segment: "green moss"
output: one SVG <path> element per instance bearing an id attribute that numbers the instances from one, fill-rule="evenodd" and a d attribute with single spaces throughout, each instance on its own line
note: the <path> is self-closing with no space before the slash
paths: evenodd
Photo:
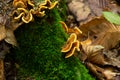
<path id="1" fill-rule="evenodd" d="M 81 64 L 79 60 L 74 57 L 68 58 L 70 59 L 66 59 L 63 57 L 63 53 L 60 52 L 61 48 L 64 44 L 67 39 L 67 35 L 62 28 L 59 22 L 60 20 L 61 22 L 61 17 L 57 8 L 54 9 L 50 11 L 47 11 L 47 16 L 46 16 L 42 19 L 38 18 L 34 20 L 36 21 L 33 23 L 26 24 L 22 26 L 15 31 L 16 37 L 19 44 L 19 48 L 16 48 L 11 51 L 15 54 L 15 58 L 16 62 L 20 65 L 20 68 L 18 70 L 18 78 L 21 80 L 25 80 L 24 78 L 28 77 L 32 77 L 36 80 L 43 80 L 41 79 L 48 80 L 94 80 L 88 73 L 87 69 Z"/>

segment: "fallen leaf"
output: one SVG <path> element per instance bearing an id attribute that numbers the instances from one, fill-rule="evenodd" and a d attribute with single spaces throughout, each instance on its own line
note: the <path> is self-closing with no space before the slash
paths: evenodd
<path id="1" fill-rule="evenodd" d="M 120 16 L 117 14 L 110 12 L 103 12 L 104 17 L 109 21 L 112 23 L 119 25 L 120 25 Z"/>
<path id="2" fill-rule="evenodd" d="M 6 32 L 6 36 L 5 41 L 8 43 L 14 45 L 12 46 L 17 46 L 17 42 L 15 37 L 13 31 L 8 29 Z"/>
<path id="3" fill-rule="evenodd" d="M 86 24 L 84 24 L 80 26 L 80 30 L 82 31 L 84 36 L 88 36 L 88 33 L 90 37 L 89 37 L 92 41 L 93 44 L 97 45 L 101 45 L 107 49 L 107 50 L 112 48 L 116 46 L 118 43 L 120 39 L 120 34 L 119 36 L 120 32 L 120 26 L 117 26 L 112 24 L 102 17 L 98 17 L 100 18 L 96 18 L 90 21 Z"/>

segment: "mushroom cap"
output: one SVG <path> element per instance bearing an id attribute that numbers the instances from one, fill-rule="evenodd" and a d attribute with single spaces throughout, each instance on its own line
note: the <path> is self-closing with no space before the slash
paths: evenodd
<path id="1" fill-rule="evenodd" d="M 24 12 L 21 13 L 17 16 L 13 18 L 16 20 L 20 20 L 20 19 L 24 14 Z"/>
<path id="2" fill-rule="evenodd" d="M 35 5 L 29 0 L 27 0 L 27 2 L 30 6 L 34 7 Z"/>
<path id="3" fill-rule="evenodd" d="M 71 48 L 74 42 L 76 41 L 77 37 L 75 33 L 72 33 L 68 39 L 67 42 L 63 47 L 61 51 L 62 52 L 66 52 L 70 51 Z"/>
<path id="4" fill-rule="evenodd" d="M 21 12 L 28 13 L 28 10 L 24 8 L 17 8 L 18 12 Z"/>
<path id="5" fill-rule="evenodd" d="M 55 1 L 53 4 L 50 0 L 44 0 L 46 1 L 38 6 L 47 6 L 49 10 L 50 9 L 53 9 L 55 7 L 58 2 L 59 1 Z"/>
<path id="6" fill-rule="evenodd" d="M 33 7 L 34 7 L 34 3 L 33 5 L 32 1 L 28 0 L 14 0 L 13 3 L 14 7 L 19 8 L 26 8 L 27 6 L 27 4 Z"/>
<path id="7" fill-rule="evenodd" d="M 77 39 L 72 45 L 71 49 L 69 49 L 71 50 L 67 52 L 65 56 L 65 58 L 68 58 L 72 56 L 72 54 L 73 56 L 76 50 L 79 51 L 80 51 L 79 46 L 79 41 Z"/>
<path id="8" fill-rule="evenodd" d="M 68 33 L 68 28 L 66 24 L 62 21 L 60 21 L 60 22 L 62 26 L 66 33 L 67 31 Z"/>
<path id="9" fill-rule="evenodd" d="M 40 7 L 36 10 L 35 10 L 33 14 L 34 14 L 39 17 L 41 17 L 45 16 L 45 11 L 44 10 L 48 8 L 45 6 L 38 6 Z"/>
<path id="10" fill-rule="evenodd" d="M 28 23 L 33 20 L 34 20 L 32 13 L 32 8 L 28 13 L 28 15 L 27 13 L 25 17 L 25 14 L 22 18 L 22 20 L 24 23 Z"/>
<path id="11" fill-rule="evenodd" d="M 56 5 L 57 3 L 58 5 L 58 1 L 53 2 L 55 3 L 51 3 L 51 5 L 47 8 L 49 9 L 53 9 Z"/>
<path id="12" fill-rule="evenodd" d="M 19 8 L 26 8 L 27 7 L 23 0 L 14 0 L 13 2 L 13 6 Z"/>
<path id="13" fill-rule="evenodd" d="M 76 35 L 82 34 L 82 31 L 77 27 L 74 28 L 74 33 L 78 34 Z"/>

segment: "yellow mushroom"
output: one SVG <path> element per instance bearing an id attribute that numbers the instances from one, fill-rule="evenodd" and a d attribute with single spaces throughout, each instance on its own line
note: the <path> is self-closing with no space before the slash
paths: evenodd
<path id="1" fill-rule="evenodd" d="M 77 37 L 75 33 L 72 33 L 68 39 L 67 42 L 63 47 L 61 51 L 62 52 L 66 52 L 70 51 L 71 48 L 73 43 L 76 41 Z"/>
<path id="2" fill-rule="evenodd" d="M 13 2 L 13 6 L 17 8 L 26 8 L 27 7 L 24 1 L 22 0 L 14 0 Z"/>
<path id="3" fill-rule="evenodd" d="M 21 13 L 17 16 L 13 18 L 16 20 L 20 20 L 20 19 L 24 14 L 24 12 Z"/>
<path id="4" fill-rule="evenodd" d="M 79 51 L 80 51 L 79 46 L 79 41 L 77 39 L 72 45 L 71 49 L 69 49 L 71 50 L 67 52 L 65 56 L 65 58 L 68 58 L 72 56 L 72 54 L 73 56 L 76 50 Z"/>
<path id="5" fill-rule="evenodd" d="M 22 21 L 25 23 L 28 23 L 34 20 L 32 13 L 34 11 L 31 9 L 27 14 L 22 17 Z"/>
<path id="6" fill-rule="evenodd" d="M 76 33 L 76 35 L 82 34 L 82 31 L 77 27 L 74 28 L 74 33 Z"/>
<path id="7" fill-rule="evenodd" d="M 30 6 L 34 7 L 35 5 L 29 0 L 27 0 L 27 2 Z"/>
<path id="8" fill-rule="evenodd" d="M 53 4 L 50 0 L 45 0 L 45 2 L 40 4 L 39 7 L 41 6 L 45 6 L 49 8 L 47 9 L 53 9 L 56 5 L 58 2 L 59 1 L 55 1 Z"/>
<path id="9" fill-rule="evenodd" d="M 68 28 L 66 24 L 62 21 L 60 21 L 60 22 L 62 26 L 66 33 L 67 32 L 68 34 Z"/>
<path id="10" fill-rule="evenodd" d="M 44 10 L 48 8 L 45 6 L 41 6 L 32 14 L 34 14 L 39 17 L 41 17 L 45 16 L 45 11 Z"/>
<path id="11" fill-rule="evenodd" d="M 28 13 L 28 10 L 24 8 L 17 8 L 17 11 L 20 12 Z"/>

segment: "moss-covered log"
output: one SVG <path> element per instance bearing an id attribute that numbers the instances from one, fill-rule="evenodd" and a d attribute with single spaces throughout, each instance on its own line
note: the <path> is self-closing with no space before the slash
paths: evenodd
<path id="1" fill-rule="evenodd" d="M 42 18 L 35 18 L 35 21 L 31 23 L 22 25 L 22 26 L 15 31 L 16 36 L 19 46 L 19 48 L 15 48 L 11 51 L 15 54 L 15 59 L 17 64 L 21 67 L 18 68 L 18 74 L 17 78 L 18 78 L 21 80 L 26 80 L 26 78 L 32 78 L 36 80 L 94 80 L 88 73 L 88 71 L 80 62 L 77 58 L 73 57 L 66 59 L 64 57 L 63 53 L 60 52 L 61 48 L 67 39 L 67 35 L 68 37 L 67 33 L 66 35 L 59 22 L 59 21 L 64 20 L 60 18 L 65 16 L 65 13 L 61 12 L 60 11 L 58 8 L 54 8 L 54 9 L 50 11 L 46 11 L 46 16 L 45 16 Z M 64 7 L 65 3 L 63 4 L 64 1 L 61 2 Z M 61 5 L 58 6 L 61 7 Z"/>

